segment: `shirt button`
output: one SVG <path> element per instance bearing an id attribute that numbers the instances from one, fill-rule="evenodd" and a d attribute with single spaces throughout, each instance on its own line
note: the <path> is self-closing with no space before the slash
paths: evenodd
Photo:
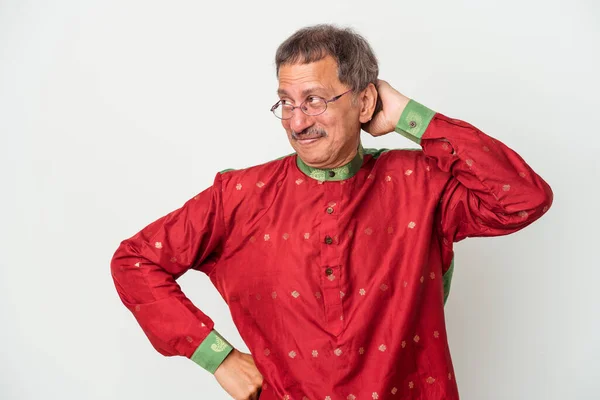
<path id="1" fill-rule="evenodd" d="M 411 128 L 415 128 L 417 124 L 416 123 L 415 121 L 411 121 L 410 120 L 409 125 Z"/>
<path id="2" fill-rule="evenodd" d="M 335 176 L 335 172 L 333 171 L 329 171 L 328 173 L 329 177 L 333 177 Z"/>
<path id="3" fill-rule="evenodd" d="M 326 210 L 326 211 L 328 214 L 332 214 L 334 211 L 335 210 L 331 207 L 328 207 Z"/>
<path id="4" fill-rule="evenodd" d="M 329 236 L 326 236 L 325 239 L 325 243 L 328 244 L 328 245 L 333 243 L 333 239 Z"/>
<path id="5" fill-rule="evenodd" d="M 327 276 L 329 276 L 333 274 L 333 269 L 331 268 L 327 268 L 325 272 Z"/>

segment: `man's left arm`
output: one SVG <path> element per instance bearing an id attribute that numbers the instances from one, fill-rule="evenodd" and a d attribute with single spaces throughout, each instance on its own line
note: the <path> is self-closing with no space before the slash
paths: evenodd
<path id="1" fill-rule="evenodd" d="M 526 164 L 518 154 L 499 141 L 492 138 L 470 124 L 435 112 L 411 99 L 404 107 L 394 130 L 422 146 L 424 154 L 433 161 L 438 169 L 451 174 L 450 180 L 446 183 L 440 204 L 439 230 L 444 239 L 456 242 L 468 237 L 505 235 L 523 228 L 542 216 L 548 209 L 552 202 L 553 194 L 548 184 Z"/>

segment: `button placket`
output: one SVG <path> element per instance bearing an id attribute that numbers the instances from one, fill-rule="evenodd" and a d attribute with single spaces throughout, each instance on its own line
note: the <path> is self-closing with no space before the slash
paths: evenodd
<path id="1" fill-rule="evenodd" d="M 326 202 L 320 210 L 321 232 L 321 265 L 320 269 L 321 281 L 321 290 L 323 298 L 323 302 L 326 321 L 325 329 L 335 335 L 340 334 L 344 325 L 343 314 L 343 300 L 340 295 L 341 287 L 341 267 L 339 264 L 341 257 L 339 223 L 340 210 L 339 206 L 342 193 L 344 186 L 339 184 L 339 182 L 329 182 L 324 185 Z"/>

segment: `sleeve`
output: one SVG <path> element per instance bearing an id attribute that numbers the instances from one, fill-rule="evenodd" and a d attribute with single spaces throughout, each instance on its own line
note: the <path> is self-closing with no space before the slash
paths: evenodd
<path id="1" fill-rule="evenodd" d="M 186 356 L 213 374 L 233 347 L 214 330 L 214 322 L 195 306 L 182 291 L 176 280 L 191 268 L 206 272 L 215 265 L 221 252 L 226 235 L 223 216 L 221 178 L 219 173 L 212 186 L 188 201 L 180 208 L 155 221 L 130 238 L 122 241 L 111 260 L 111 273 L 119 296 L 124 304 L 132 313 L 155 349 L 165 356 Z"/>
<path id="2" fill-rule="evenodd" d="M 404 110 L 395 130 L 422 146 L 424 154 L 437 169 L 444 171 L 449 177 L 445 184 L 439 207 L 438 230 L 445 242 L 457 242 L 467 237 L 506 235 L 522 229 L 542 216 L 551 206 L 553 195 L 549 185 L 526 164 L 518 154 L 499 141 L 490 137 L 468 123 L 439 114 L 416 102 L 411 100 Z"/>

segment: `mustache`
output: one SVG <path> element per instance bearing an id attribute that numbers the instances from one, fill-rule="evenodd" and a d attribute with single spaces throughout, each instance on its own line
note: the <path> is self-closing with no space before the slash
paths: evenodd
<path id="1" fill-rule="evenodd" d="M 300 132 L 296 132 L 293 130 L 291 130 L 291 135 L 293 139 L 298 140 L 300 139 L 300 135 L 306 135 L 304 134 L 313 135 L 324 137 L 327 137 L 327 133 L 324 129 L 311 127 Z"/>

